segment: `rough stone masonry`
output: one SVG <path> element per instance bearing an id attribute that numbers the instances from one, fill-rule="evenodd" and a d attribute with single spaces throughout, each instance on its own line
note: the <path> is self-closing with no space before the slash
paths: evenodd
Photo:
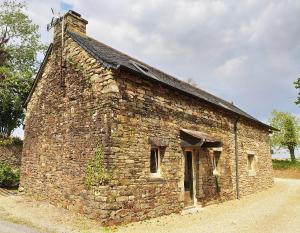
<path id="1" fill-rule="evenodd" d="M 270 187 L 273 183 L 269 135 L 272 128 L 258 121 L 231 104 L 192 86 L 174 78 L 91 38 L 86 35 L 86 22 L 77 12 L 69 11 L 63 18 L 64 29 L 62 31 L 62 19 L 57 20 L 54 29 L 54 41 L 50 46 L 27 101 L 27 113 L 25 121 L 25 135 L 22 161 L 21 186 L 25 193 L 39 199 L 45 199 L 56 205 L 79 212 L 99 221 L 104 225 L 110 225 L 142 220 L 172 213 L 178 213 L 187 208 L 195 208 L 244 196 Z M 86 182 L 88 165 L 98 150 L 104 151 L 103 166 L 110 174 L 105 181 L 88 187 Z"/>
<path id="2" fill-rule="evenodd" d="M 18 144 L 10 143 L 8 144 L 0 145 L 0 163 L 4 163 L 9 165 L 13 168 L 15 169 L 20 168 L 21 164 L 22 146 L 22 144 L 20 143 Z"/>

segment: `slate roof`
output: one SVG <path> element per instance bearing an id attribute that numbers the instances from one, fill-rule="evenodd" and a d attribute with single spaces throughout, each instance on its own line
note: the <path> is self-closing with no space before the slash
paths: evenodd
<path id="1" fill-rule="evenodd" d="M 67 31 L 68 35 L 69 35 L 83 48 L 96 59 L 106 66 L 117 69 L 121 68 L 125 68 L 138 73 L 151 79 L 157 81 L 170 87 L 177 90 L 201 99 L 219 107 L 228 110 L 246 118 L 254 121 L 270 129 L 274 129 L 266 124 L 261 122 L 239 108 L 232 104 L 226 101 L 203 90 L 195 87 L 161 71 L 125 54 L 117 50 L 94 39 L 86 36 L 82 36 L 78 34 L 73 32 Z M 142 69 L 146 67 L 146 72 Z"/>

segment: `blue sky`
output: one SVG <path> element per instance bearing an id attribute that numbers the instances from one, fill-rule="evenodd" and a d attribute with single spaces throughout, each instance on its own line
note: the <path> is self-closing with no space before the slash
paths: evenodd
<path id="1" fill-rule="evenodd" d="M 46 32 L 46 25 L 52 18 L 51 7 L 60 13 L 72 9 L 78 12 L 89 21 L 87 28 L 88 35 L 165 71 L 183 80 L 191 78 L 196 82 L 199 87 L 231 102 L 265 123 L 270 118 L 270 114 L 273 109 L 290 112 L 300 116 L 299 107 L 294 104 L 297 96 L 293 83 L 300 74 L 300 0 L 246 0 L 242 1 L 230 0 L 223 1 L 219 0 L 151 0 L 147 1 L 119 0 L 102 1 L 80 0 L 51 1 L 27 0 L 28 12 L 34 22 L 40 26 L 43 41 L 49 43 L 52 39 L 52 32 Z"/>
<path id="2" fill-rule="evenodd" d="M 62 11 L 65 11 L 72 10 L 73 7 L 72 4 L 67 3 L 63 1 L 60 2 L 60 7 Z"/>

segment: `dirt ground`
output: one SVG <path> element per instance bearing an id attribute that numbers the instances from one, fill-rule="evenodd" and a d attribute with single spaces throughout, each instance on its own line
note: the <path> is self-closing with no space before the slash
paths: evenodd
<path id="1" fill-rule="evenodd" d="M 273 170 L 274 172 L 274 176 L 277 178 L 285 178 L 296 179 L 300 179 L 300 170 L 298 169 L 288 169 L 284 170 Z"/>
<path id="2" fill-rule="evenodd" d="M 14 223 L 15 225 L 26 226 L 40 233 L 92 233 L 105 232 L 106 229 L 101 227 L 97 222 L 86 218 L 82 216 L 61 208 L 56 207 L 46 202 L 39 201 L 35 201 L 31 199 L 21 196 L 15 196 L 12 195 L 8 196 L 0 196 L 0 233 L 2 233 L 1 228 L 2 230 L 1 220 L 4 220 L 6 222 Z M 4 233 L 12 233 L 7 231 Z"/>
<path id="3" fill-rule="evenodd" d="M 0 232 L 3 233 L 21 233 L 19 232 L 26 233 L 42 233 L 37 231 L 36 230 L 26 226 L 26 225 L 17 224 L 6 221 L 0 220 Z"/>
<path id="4" fill-rule="evenodd" d="M 300 226 L 300 180 L 294 179 L 275 179 L 275 185 L 271 189 L 252 195 L 250 195 L 239 200 L 235 200 L 216 205 L 205 207 L 200 212 L 186 215 L 177 215 L 175 214 L 124 226 L 119 226 L 115 228 L 101 228 L 96 222 L 75 214 L 63 209 L 55 207 L 44 202 L 38 202 L 19 196 L 14 196 L 0 197 L 0 219 L 12 222 L 16 224 L 25 225 L 40 232 L 62 232 L 66 233 L 71 232 L 94 233 L 98 232 L 143 233 L 161 233 L 166 232 L 183 233 L 196 232 L 223 233 L 233 233 L 237 232 L 250 233 L 276 233 L 290 233 L 299 232 Z"/>

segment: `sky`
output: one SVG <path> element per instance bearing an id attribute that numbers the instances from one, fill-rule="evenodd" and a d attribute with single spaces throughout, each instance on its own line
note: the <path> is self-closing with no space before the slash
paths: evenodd
<path id="1" fill-rule="evenodd" d="M 232 102 L 237 106 L 262 121 L 267 122 L 273 109 L 290 112 L 300 117 L 300 108 L 294 104 L 298 93 L 294 87 L 293 83 L 300 75 L 300 0 L 245 0 L 241 1 L 231 0 L 145 0 L 141 1 L 125 0 L 66 0 L 62 1 L 58 0 L 45 1 L 39 0 L 26 0 L 27 11 L 34 23 L 39 25 L 43 42 L 50 43 L 52 39 L 52 32 L 47 32 L 46 26 L 52 19 L 51 7 L 57 12 L 63 13 L 70 9 L 78 12 L 89 22 L 87 26 L 87 34 L 92 37 L 183 80 L 192 79 L 201 88 L 226 100 Z M 22 130 L 18 129 L 17 135 L 22 134 Z"/>

